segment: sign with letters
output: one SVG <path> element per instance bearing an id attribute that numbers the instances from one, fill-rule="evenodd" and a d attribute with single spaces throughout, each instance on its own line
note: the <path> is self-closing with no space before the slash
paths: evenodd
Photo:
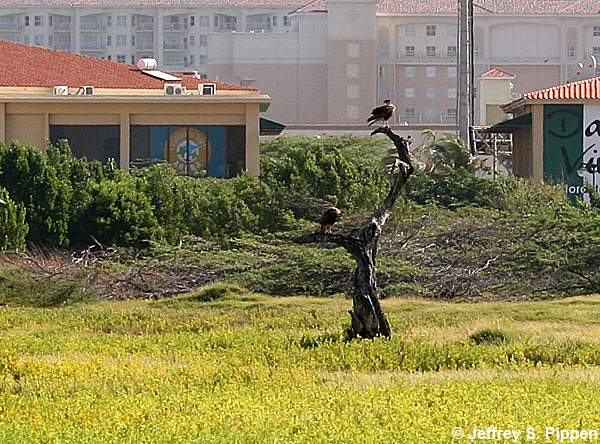
<path id="1" fill-rule="evenodd" d="M 588 187 L 593 186 L 596 190 L 600 190 L 600 105 L 553 105 L 544 105 L 544 180 L 548 183 L 564 183 L 565 191 L 569 196 L 582 198 L 589 201 Z"/>

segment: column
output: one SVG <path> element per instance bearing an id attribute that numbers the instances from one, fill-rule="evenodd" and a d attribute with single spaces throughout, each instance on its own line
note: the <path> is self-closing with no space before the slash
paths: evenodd
<path id="1" fill-rule="evenodd" d="M 532 114 L 532 141 L 531 145 L 532 149 L 532 153 L 531 157 L 532 163 L 531 167 L 532 179 L 538 183 L 543 183 L 543 161 L 544 139 L 544 105 L 537 104 L 531 106 Z"/>
<path id="2" fill-rule="evenodd" d="M 72 17 L 71 38 L 72 40 L 72 51 L 76 53 L 81 53 L 80 36 L 81 31 L 80 22 L 80 13 L 79 9 L 75 8 L 74 10 L 74 14 Z"/>
<path id="3" fill-rule="evenodd" d="M 245 136 L 246 140 L 245 147 L 245 168 L 256 177 L 260 174 L 259 136 L 260 126 L 260 104 L 246 104 L 246 117 Z"/>
<path id="4" fill-rule="evenodd" d="M 153 39 L 154 37 L 154 58 L 158 61 L 159 69 L 164 65 L 163 54 L 163 43 L 164 39 L 163 30 L 163 20 L 164 12 L 158 11 L 154 18 L 155 21 L 154 26 Z"/>
<path id="5" fill-rule="evenodd" d="M 6 110 L 6 104 L 4 103 L 0 103 L 0 143 L 5 142 L 6 134 L 5 120 Z"/>
<path id="6" fill-rule="evenodd" d="M 120 157 L 119 159 L 120 169 L 124 171 L 129 171 L 130 155 L 130 116 L 127 112 L 120 115 Z"/>

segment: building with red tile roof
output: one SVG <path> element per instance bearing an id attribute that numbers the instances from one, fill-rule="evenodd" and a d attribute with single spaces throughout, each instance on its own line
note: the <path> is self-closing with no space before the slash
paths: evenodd
<path id="1" fill-rule="evenodd" d="M 493 68 L 489 70 L 480 75 L 480 79 L 513 79 L 516 77 L 515 75 L 502 70 L 495 68 Z"/>
<path id="2" fill-rule="evenodd" d="M 155 162 L 168 162 L 183 173 L 221 177 L 231 177 L 246 169 L 258 175 L 260 112 L 266 110 L 271 99 L 254 88 L 201 79 L 196 76 L 152 70 L 142 70 L 135 66 L 0 40 L 0 142 L 20 141 L 44 149 L 47 140 L 54 143 L 62 139 L 68 139 L 74 154 L 101 161 L 115 160 L 125 170 L 131 165 L 144 165 Z"/>

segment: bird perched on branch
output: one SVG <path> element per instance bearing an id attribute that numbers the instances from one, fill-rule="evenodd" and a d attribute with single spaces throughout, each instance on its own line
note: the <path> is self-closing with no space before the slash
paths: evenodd
<path id="1" fill-rule="evenodd" d="M 341 214 L 341 212 L 338 208 L 334 207 L 329 207 L 325 212 L 322 217 L 321 222 L 320 232 L 325 233 L 331 233 L 333 225 Z"/>
<path id="2" fill-rule="evenodd" d="M 373 109 L 370 116 L 367 120 L 369 123 L 369 127 L 376 123 L 385 123 L 385 127 L 389 127 L 388 121 L 392 116 L 396 108 L 394 104 L 388 99 L 383 101 L 384 105 Z"/>

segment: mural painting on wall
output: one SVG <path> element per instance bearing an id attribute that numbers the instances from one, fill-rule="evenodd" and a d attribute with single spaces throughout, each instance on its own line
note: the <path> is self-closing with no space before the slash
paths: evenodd
<path id="1" fill-rule="evenodd" d="M 600 105 L 544 105 L 544 180 L 549 183 L 564 183 L 566 193 L 570 196 L 578 196 L 589 201 L 588 185 L 600 191 Z"/>
<path id="2" fill-rule="evenodd" d="M 169 137 L 167 141 L 168 147 L 168 161 L 179 171 L 189 175 L 196 175 L 206 172 L 210 156 L 210 145 L 208 135 L 204 132 L 196 128 L 190 127 L 182 127 L 170 133 Z"/>

